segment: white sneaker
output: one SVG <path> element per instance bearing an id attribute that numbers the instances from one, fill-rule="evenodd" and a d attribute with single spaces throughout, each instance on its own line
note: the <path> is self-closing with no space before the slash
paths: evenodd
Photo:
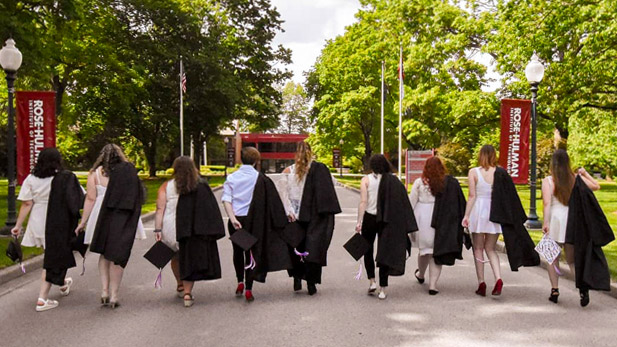
<path id="1" fill-rule="evenodd" d="M 44 303 L 43 305 L 39 305 L 39 304 L 37 301 L 36 309 L 37 312 L 40 312 L 52 309 L 57 307 L 59 303 L 57 301 L 49 299 L 47 300 L 45 300 L 41 298 L 39 298 L 38 301 Z"/>
<path id="2" fill-rule="evenodd" d="M 378 296 L 379 299 L 381 300 L 385 300 L 387 297 L 387 295 L 384 290 L 381 290 Z"/>
<path id="3" fill-rule="evenodd" d="M 69 277 L 65 279 L 65 284 L 64 286 L 60 288 L 60 291 L 63 296 L 68 296 L 70 292 L 70 288 L 73 283 L 73 282 L 72 278 Z M 63 290 L 62 288 L 64 287 L 65 289 Z"/>
<path id="4" fill-rule="evenodd" d="M 377 286 L 375 282 L 372 282 L 369 287 L 368 292 L 368 294 L 374 294 L 376 291 L 377 290 Z"/>

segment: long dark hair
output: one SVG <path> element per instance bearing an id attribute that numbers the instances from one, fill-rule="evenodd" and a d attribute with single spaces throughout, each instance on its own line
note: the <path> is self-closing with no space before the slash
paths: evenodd
<path id="1" fill-rule="evenodd" d="M 373 173 L 378 174 L 388 174 L 394 172 L 391 164 L 384 155 L 380 154 L 376 154 L 371 157 L 369 161 L 369 165 Z"/>
<path id="2" fill-rule="evenodd" d="M 199 173 L 193 161 L 190 157 L 184 156 L 180 156 L 175 159 L 172 166 L 174 170 L 173 177 L 175 181 L 176 188 L 179 194 L 186 194 L 196 189 L 199 181 Z"/>
<path id="3" fill-rule="evenodd" d="M 45 178 L 55 176 L 57 172 L 62 171 L 62 158 L 60 152 L 55 148 L 44 148 L 39 154 L 35 167 L 33 168 L 32 173 L 35 177 L 41 178 Z"/>
<path id="4" fill-rule="evenodd" d="M 569 156 L 566 151 L 562 149 L 558 149 L 554 153 L 552 157 L 550 168 L 554 184 L 554 194 L 558 201 L 565 205 L 568 205 L 570 197 L 575 181 L 575 176 L 571 166 Z"/>
<path id="5" fill-rule="evenodd" d="M 435 196 L 443 192 L 445 185 L 445 181 L 446 169 L 443 164 L 441 160 L 436 155 L 427 159 L 422 173 L 422 178 L 425 183 L 429 185 L 430 193 Z"/>
<path id="6" fill-rule="evenodd" d="M 102 166 L 104 176 L 109 176 L 115 165 L 121 162 L 128 162 L 122 150 L 118 145 L 114 144 L 106 144 L 102 149 L 91 170 L 92 173 L 100 166 Z"/>

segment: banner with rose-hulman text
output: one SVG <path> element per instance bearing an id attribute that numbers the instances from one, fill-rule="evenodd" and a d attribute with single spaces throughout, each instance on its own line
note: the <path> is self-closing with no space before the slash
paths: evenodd
<path id="1" fill-rule="evenodd" d="M 55 92 L 27 91 L 18 91 L 16 94 L 17 110 L 17 175 L 18 185 L 22 183 L 35 166 L 39 154 L 41 150 L 47 147 L 56 147 L 56 141 L 55 97 Z"/>
<path id="2" fill-rule="evenodd" d="M 527 184 L 529 176 L 529 148 L 530 142 L 529 135 L 530 131 L 531 109 L 531 100 L 501 99 L 501 126 L 500 149 L 499 165 L 508 171 L 512 178 L 515 184 Z"/>

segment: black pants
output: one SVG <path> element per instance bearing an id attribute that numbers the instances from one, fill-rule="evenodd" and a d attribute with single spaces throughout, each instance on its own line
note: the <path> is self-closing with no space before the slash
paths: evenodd
<path id="1" fill-rule="evenodd" d="M 320 284 L 321 282 L 322 267 L 321 264 L 304 261 L 302 261 L 300 256 L 296 255 L 293 248 L 289 246 L 289 249 L 292 261 L 292 269 L 288 271 L 289 276 L 293 277 L 296 279 L 305 279 L 309 283 L 316 284 Z M 299 251 L 298 252 L 302 253 L 306 251 L 305 241 L 301 241 L 303 242 L 295 249 Z"/>
<path id="2" fill-rule="evenodd" d="M 361 233 L 370 245 L 370 248 L 364 256 L 364 262 L 368 278 L 375 278 L 374 243 L 378 233 L 378 226 L 376 220 L 376 216 L 368 213 L 364 213 Z M 388 287 L 388 278 L 389 268 L 384 265 L 380 265 L 379 270 L 379 285 L 382 287 Z"/>
<path id="3" fill-rule="evenodd" d="M 249 265 L 247 264 L 250 263 L 250 252 L 243 251 L 243 249 L 232 242 L 233 252 L 233 262 L 235 271 L 238 283 L 244 282 L 247 290 L 252 290 L 253 282 L 253 277 L 252 270 L 249 269 L 245 270 L 245 265 Z M 237 219 L 243 227 L 247 220 L 247 216 L 236 216 L 236 220 Z M 230 236 L 236 231 L 229 219 L 228 225 L 228 229 Z"/>

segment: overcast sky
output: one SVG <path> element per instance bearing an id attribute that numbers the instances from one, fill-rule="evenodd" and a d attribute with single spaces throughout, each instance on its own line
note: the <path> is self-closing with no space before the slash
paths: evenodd
<path id="1" fill-rule="evenodd" d="M 294 74 L 293 80 L 300 83 L 304 82 L 303 72 L 309 70 L 319 55 L 326 41 L 344 33 L 345 27 L 355 21 L 354 15 L 360 7 L 358 0 L 272 0 L 272 4 L 277 8 L 283 20 L 284 33 L 279 33 L 274 41 L 276 45 L 281 44 L 292 50 L 292 64 L 288 67 Z"/>

